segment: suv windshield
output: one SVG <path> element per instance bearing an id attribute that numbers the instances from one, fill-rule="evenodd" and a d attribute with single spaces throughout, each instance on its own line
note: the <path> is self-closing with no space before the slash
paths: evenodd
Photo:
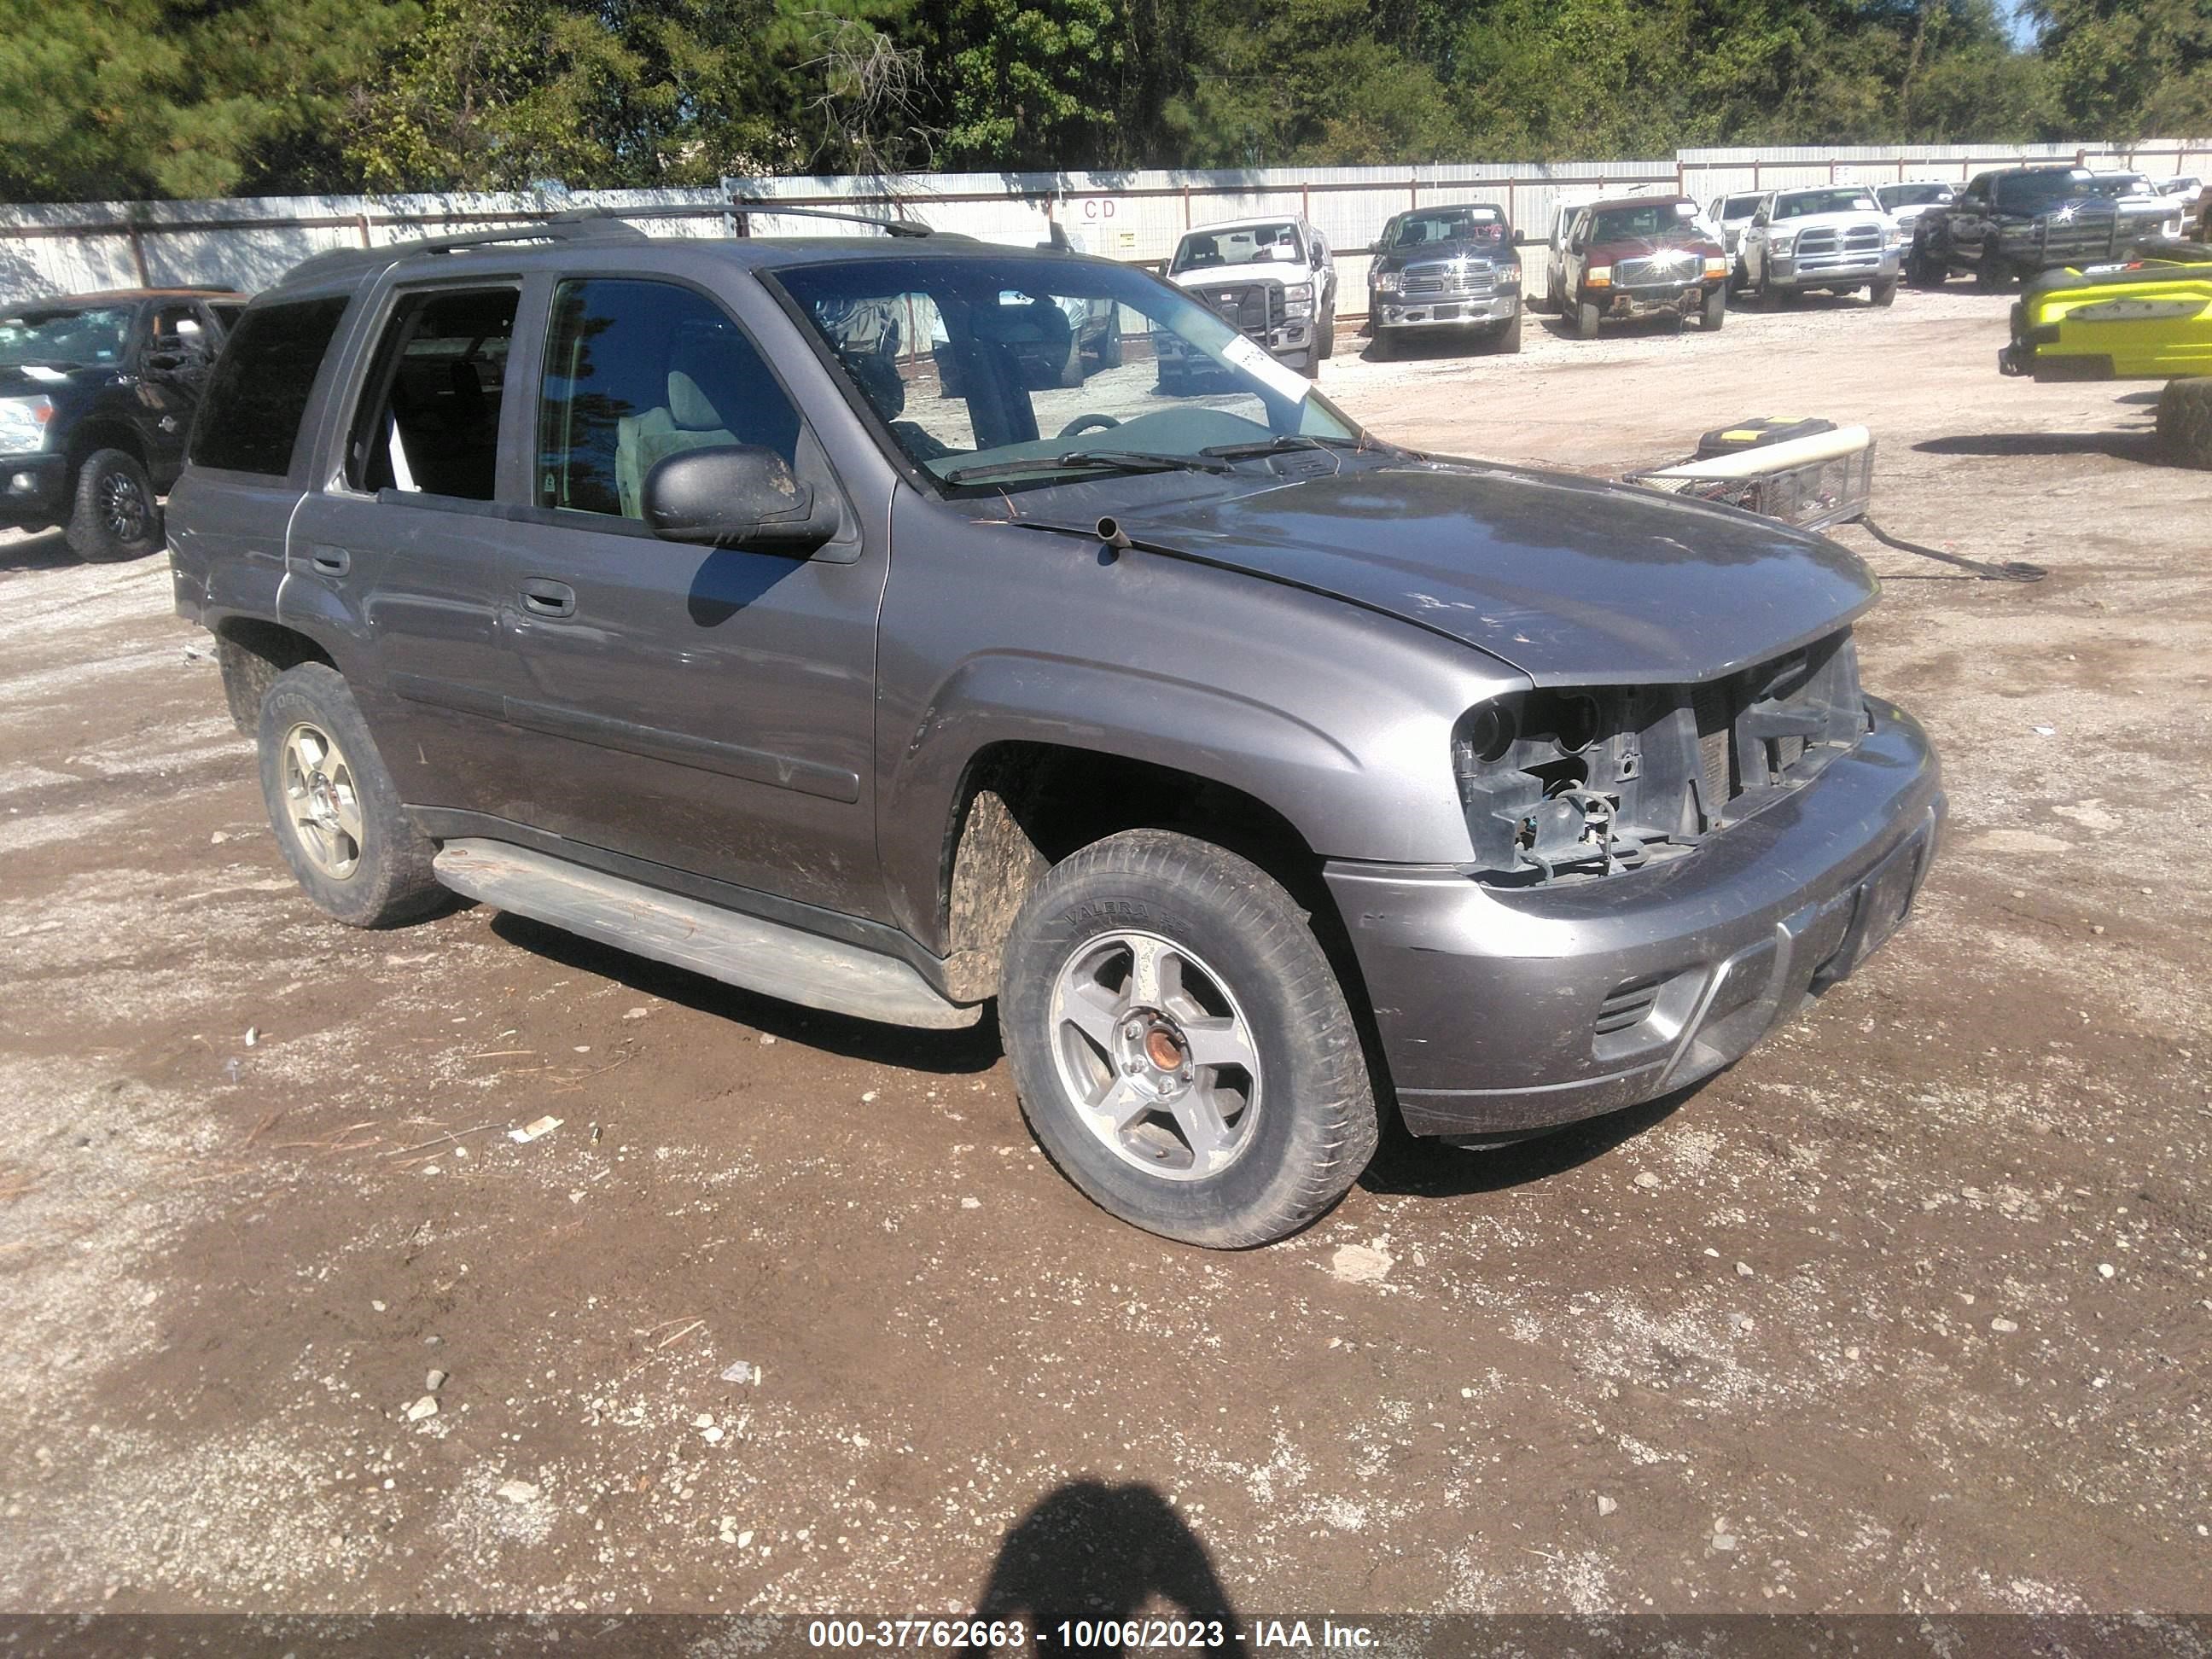
<path id="1" fill-rule="evenodd" d="M 2091 193 L 2108 198 L 2119 198 L 2154 194 L 2147 179 L 2139 174 L 2115 174 L 2097 177 L 2091 181 L 2088 187 Z"/>
<path id="2" fill-rule="evenodd" d="M 764 272 L 790 296 L 908 459 L 944 482 L 1014 488 L 1109 471 L 1221 471 L 1243 451 L 1372 445 L 1306 380 L 1193 297 L 1150 276 L 1125 267 L 1063 257 L 979 254 L 857 260 Z"/>
<path id="3" fill-rule="evenodd" d="M 2076 170 L 2054 170 L 2001 176 L 1995 183 L 1996 206 L 2008 212 L 2037 213 L 2063 200 L 2077 198 L 2091 192 L 2092 180 L 2087 173 Z"/>
<path id="4" fill-rule="evenodd" d="M 1395 251 L 1449 241 L 1503 242 L 1506 237 L 1503 212 L 1491 206 L 1445 209 L 1406 216 L 1399 223 L 1387 246 Z"/>
<path id="5" fill-rule="evenodd" d="M 1747 218 L 1754 214 L 1762 198 L 1759 193 L 1730 196 L 1724 198 L 1721 205 L 1719 216 L 1725 220 Z"/>
<path id="6" fill-rule="evenodd" d="M 1704 234 L 1698 223 L 1698 209 L 1690 202 L 1662 199 L 1653 203 L 1605 209 L 1594 213 L 1589 240 L 1595 244 L 1630 243 L 1656 243 L 1689 239 Z"/>
<path id="7" fill-rule="evenodd" d="M 1950 187 L 1936 183 L 1906 183 L 1879 186 L 1875 193 L 1883 208 L 1893 210 L 1900 206 L 1929 204 L 1941 201 Z"/>
<path id="8" fill-rule="evenodd" d="M 1296 225 L 1288 222 L 1234 227 L 1187 234 L 1180 243 L 1170 267 L 1171 275 L 1189 270 L 1270 262 L 1300 264 L 1303 258 Z"/>
<path id="9" fill-rule="evenodd" d="M 1789 192 L 1778 196 L 1774 218 L 1784 220 L 1820 214 L 1851 211 L 1881 211 L 1880 206 L 1873 195 L 1862 187 L 1844 187 Z"/>
<path id="10" fill-rule="evenodd" d="M 21 307 L 0 316 L 0 365 L 89 366 L 120 361 L 132 318 L 129 307 Z"/>

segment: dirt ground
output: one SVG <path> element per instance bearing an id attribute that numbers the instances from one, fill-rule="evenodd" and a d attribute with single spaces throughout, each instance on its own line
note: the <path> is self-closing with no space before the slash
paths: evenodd
<path id="1" fill-rule="evenodd" d="M 1025 1133 L 994 1038 L 873 1030 L 741 994 L 477 908 L 397 933 L 355 933 L 312 912 L 280 863 L 201 636 L 170 614 L 165 565 L 81 568 L 51 533 L 0 546 L 0 1608 L 959 1610 L 1050 1573 L 1080 1587 L 1098 1528 L 1194 1540 L 1239 1610 L 2212 1611 L 2211 1374 L 2212 869 L 2197 827 L 2212 819 L 2212 479 L 2157 459 L 2148 386 L 2023 386 L 1996 374 L 2005 300 L 1956 293 L 1735 315 L 1719 337 L 1634 331 L 1584 345 L 1533 327 L 1525 353 L 1366 363 L 1347 337 L 1322 386 L 1385 435 L 1457 453 L 1613 472 L 1684 454 L 1700 430 L 1753 413 L 1816 413 L 1877 430 L 1876 514 L 1895 534 L 2050 568 L 2039 586 L 1990 585 L 1844 532 L 1887 581 L 1861 645 L 1866 683 L 1917 712 L 1945 756 L 1954 828 L 1917 918 L 1853 980 L 1740 1064 L 1683 1097 L 1487 1156 L 1395 1142 L 1341 1207 L 1301 1238 L 1231 1257 L 1173 1247 L 1098 1213 L 1056 1176 Z M 507 1132 L 544 1114 L 561 1127 L 525 1145 Z"/>

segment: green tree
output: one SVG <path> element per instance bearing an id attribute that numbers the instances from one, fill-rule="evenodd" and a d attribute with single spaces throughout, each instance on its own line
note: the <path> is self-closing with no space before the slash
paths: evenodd
<path id="1" fill-rule="evenodd" d="M 342 187 L 351 176 L 333 138 L 356 91 L 374 77 L 381 54 L 419 15 L 414 0 L 233 0 L 228 3 L 182 3 L 178 0 L 8 0 L 0 9 L 0 104 L 10 115 L 0 131 L 0 196 L 20 201 L 300 192 Z"/>
<path id="2" fill-rule="evenodd" d="M 1109 90 L 1119 78 L 1123 47 L 1113 0 L 958 0 L 947 9 L 940 31 L 944 54 L 938 78 L 946 118 L 941 151 L 947 165 L 1025 169 L 1085 167 L 1110 157 L 1115 112 Z"/>
<path id="3" fill-rule="evenodd" d="M 2035 8 L 2040 54 L 2049 67 L 2052 95 L 2063 121 L 2081 134 L 2124 140 L 2150 136 L 2199 137 L 2212 131 L 2212 8 L 2203 0 L 2040 0 Z"/>

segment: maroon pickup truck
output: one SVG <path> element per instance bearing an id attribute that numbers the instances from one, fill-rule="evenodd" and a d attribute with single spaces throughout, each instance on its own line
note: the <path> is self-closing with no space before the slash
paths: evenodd
<path id="1" fill-rule="evenodd" d="M 1561 215 L 1549 240 L 1547 301 L 1573 325 L 1577 337 L 1591 339 L 1604 321 L 1656 315 L 1672 316 L 1677 325 L 1694 316 L 1705 330 L 1718 330 L 1726 319 L 1729 258 L 1723 248 L 1688 197 L 1646 196 L 1602 201 L 1571 209 Z"/>

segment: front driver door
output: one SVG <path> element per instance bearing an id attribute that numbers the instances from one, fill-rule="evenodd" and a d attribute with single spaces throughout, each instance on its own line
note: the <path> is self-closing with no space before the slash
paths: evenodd
<path id="1" fill-rule="evenodd" d="M 811 558 L 688 545 L 654 538 L 643 521 L 644 486 L 656 462 L 688 448 L 759 444 L 781 454 L 800 480 L 842 501 L 819 446 L 749 333 L 719 301 L 687 284 L 641 277 L 564 280 L 556 289 L 537 381 L 534 501 L 514 527 L 507 614 L 526 685 L 507 706 L 528 757 L 535 826 L 593 848 L 830 910 L 872 915 L 880 911 L 870 777 L 877 618 L 888 565 L 879 530 L 865 534 L 848 505 L 839 538 Z"/>

